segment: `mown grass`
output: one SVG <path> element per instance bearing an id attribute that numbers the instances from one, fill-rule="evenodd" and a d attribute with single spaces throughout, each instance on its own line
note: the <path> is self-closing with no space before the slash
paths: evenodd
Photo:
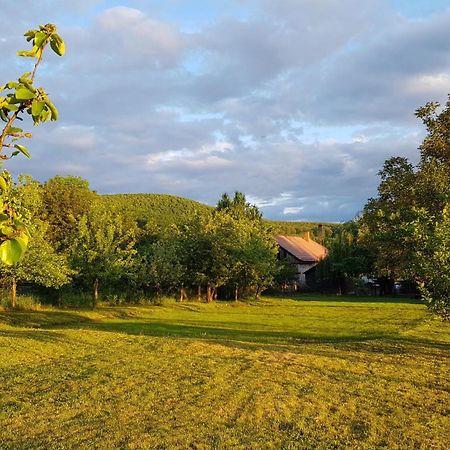
<path id="1" fill-rule="evenodd" d="M 447 449 L 450 441 L 449 405 L 449 367 L 450 327 L 428 315 L 424 306 L 413 301 L 399 300 L 372 301 L 367 299 L 325 298 L 315 296 L 293 300 L 268 298 L 258 302 L 205 304 L 169 302 L 159 307 L 102 307 L 98 311 L 46 309 L 32 312 L 0 312 L 0 448 L 168 448 L 224 449 L 397 448 Z"/>

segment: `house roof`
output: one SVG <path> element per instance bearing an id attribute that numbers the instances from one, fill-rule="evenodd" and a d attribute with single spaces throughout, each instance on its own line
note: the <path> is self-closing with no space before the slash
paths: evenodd
<path id="1" fill-rule="evenodd" d="M 296 236 L 285 236 L 279 235 L 274 237 L 279 246 L 285 250 L 300 261 L 309 262 L 317 262 L 326 257 L 328 253 L 328 250 L 320 244 L 310 239 L 306 239 Z"/>

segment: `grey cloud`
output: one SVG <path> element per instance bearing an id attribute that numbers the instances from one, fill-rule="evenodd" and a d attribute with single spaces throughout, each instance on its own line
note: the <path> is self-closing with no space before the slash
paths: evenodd
<path id="1" fill-rule="evenodd" d="M 430 18 L 427 22 L 405 22 L 402 18 L 394 28 L 386 30 L 366 46 L 361 47 L 342 56 L 319 79 L 300 75 L 298 82 L 312 86 L 310 94 L 303 96 L 305 114 L 312 120 L 316 120 L 326 123 L 361 123 L 372 121 L 410 123 L 414 121 L 413 111 L 429 100 L 445 100 L 445 96 L 450 90 L 450 9 L 447 13 Z M 292 87 L 285 95 L 292 94 Z"/>
<path id="2" fill-rule="evenodd" d="M 376 190 L 378 169 L 388 156 L 399 154 L 414 158 L 423 130 L 412 114 L 415 108 L 429 99 L 441 99 L 449 89 L 450 63 L 449 29 L 450 13 L 410 22 L 391 12 L 386 2 L 357 0 L 320 2 L 309 0 L 245 1 L 254 13 L 248 17 L 220 17 L 188 34 L 180 24 L 157 17 L 148 2 L 128 2 L 136 7 L 104 7 L 109 4 L 86 0 L 82 3 L 46 2 L 39 12 L 33 1 L 24 2 L 29 8 L 15 26 L 0 18 L 6 40 L 0 41 L 1 63 L 2 74 L 14 77 L 27 65 L 14 59 L 15 50 L 22 45 L 21 36 L 13 38 L 19 25 L 25 28 L 48 15 L 51 20 L 63 18 L 67 11 L 75 16 L 61 21 L 61 31 L 67 42 L 68 54 L 62 59 L 50 55 L 39 76 L 39 83 L 46 87 L 60 110 L 61 121 L 37 127 L 30 148 L 33 160 L 16 159 L 7 163 L 13 172 L 27 172 L 43 180 L 58 173 L 79 175 L 88 178 L 93 188 L 101 192 L 167 192 L 214 204 L 222 192 L 240 190 L 259 202 L 267 216 L 292 220 L 343 220 L 352 218 Z M 7 2 L 7 14 L 19 14 L 16 2 Z M 317 142 L 311 142 L 311 129 L 317 130 Z"/>

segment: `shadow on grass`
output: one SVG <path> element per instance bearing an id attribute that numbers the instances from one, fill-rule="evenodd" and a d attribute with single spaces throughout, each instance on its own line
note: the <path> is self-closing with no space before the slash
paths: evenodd
<path id="1" fill-rule="evenodd" d="M 85 316 L 82 311 L 70 311 L 60 310 L 0 312 L 0 322 L 13 327 L 46 329 L 37 331 L 13 329 L 0 330 L 0 336 L 33 339 L 44 341 L 63 339 L 62 335 L 49 330 L 78 329 L 88 329 L 100 331 L 157 337 L 164 337 L 201 340 L 220 343 L 232 347 L 242 347 L 255 349 L 282 348 L 289 351 L 298 351 L 310 344 L 335 346 L 342 350 L 372 352 L 387 354 L 401 353 L 405 351 L 412 354 L 415 345 L 418 352 L 442 350 L 450 350 L 450 346 L 443 341 L 403 335 L 404 328 L 394 329 L 380 329 L 375 326 L 371 327 L 340 330 L 336 323 L 332 329 L 303 329 L 275 330 L 265 325 L 263 316 L 260 324 L 251 324 L 243 322 L 232 322 L 228 325 L 218 321 L 199 322 L 190 320 L 170 321 L 159 319 L 139 319 L 139 314 L 135 309 L 111 308 L 99 308 L 100 316 L 98 321 Z M 416 325 L 409 322 L 408 327 Z M 108 319 L 119 319 L 114 322 Z M 313 297 L 309 301 L 316 301 Z"/>
<path id="2" fill-rule="evenodd" d="M 52 311 L 18 311 L 0 312 L 0 324 L 3 323 L 10 326 L 29 328 L 50 328 L 63 325 L 66 326 L 76 325 L 90 322 L 90 319 L 75 312 L 70 312 L 58 310 Z"/>
<path id="3" fill-rule="evenodd" d="M 241 347 L 259 349 L 263 349 L 269 346 L 288 346 L 291 351 L 296 348 L 311 344 L 330 344 L 349 351 L 360 351 L 389 354 L 405 353 L 405 346 L 412 347 L 416 346 L 417 353 L 423 353 L 426 348 L 430 350 L 450 350 L 450 345 L 445 343 L 431 340 L 403 336 L 399 333 L 379 332 L 365 332 L 336 335 L 331 333 L 327 334 L 308 331 L 302 332 L 263 330 L 252 330 L 240 328 L 228 328 L 215 326 L 191 325 L 162 322 L 143 323 L 137 322 L 107 323 L 91 323 L 86 324 L 86 328 L 103 331 L 145 336 L 196 339 L 219 343 L 234 347 Z M 408 353 L 415 352 L 414 348 L 409 348 Z M 377 344 L 369 346 L 367 344 L 372 342 Z"/>
<path id="4" fill-rule="evenodd" d="M 27 339 L 47 343 L 52 343 L 57 342 L 68 341 L 64 334 L 54 331 L 32 330 L 8 330 L 6 331 L 0 331 L 0 338 L 10 338 Z"/>
<path id="5" fill-rule="evenodd" d="M 344 295 L 340 296 L 336 295 L 308 294 L 295 294 L 288 296 L 275 296 L 272 298 L 283 299 L 288 299 L 296 301 L 310 302 L 345 303 L 376 303 L 383 304 L 387 303 L 392 304 L 425 304 L 421 299 L 401 296 L 394 297 L 374 296 L 360 296 Z"/>

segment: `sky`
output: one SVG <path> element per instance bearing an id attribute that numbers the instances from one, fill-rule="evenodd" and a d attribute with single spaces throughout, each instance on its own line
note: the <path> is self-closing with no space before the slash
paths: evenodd
<path id="1" fill-rule="evenodd" d="M 214 205 L 223 192 L 243 191 L 251 202 L 258 205 L 267 219 L 336 222 L 354 219 L 369 198 L 377 195 L 378 173 L 384 161 L 391 156 L 405 156 L 415 163 L 418 159 L 418 147 L 426 132 L 413 112 L 428 101 L 446 102 L 450 91 L 450 2 L 446 0 L 137 0 L 42 0 L 0 1 L 0 71 L 2 84 L 30 70 L 33 61 L 15 56 L 16 51 L 26 47 L 22 33 L 43 23 L 55 23 L 66 43 L 66 55 L 62 58 L 48 52 L 39 71 L 36 84 L 44 87 L 60 111 L 60 120 L 32 128 L 33 138 L 28 144 L 32 159 L 19 156 L 4 164 L 13 174 L 28 173 L 42 182 L 56 175 L 82 176 L 98 193 L 170 193 Z"/>

